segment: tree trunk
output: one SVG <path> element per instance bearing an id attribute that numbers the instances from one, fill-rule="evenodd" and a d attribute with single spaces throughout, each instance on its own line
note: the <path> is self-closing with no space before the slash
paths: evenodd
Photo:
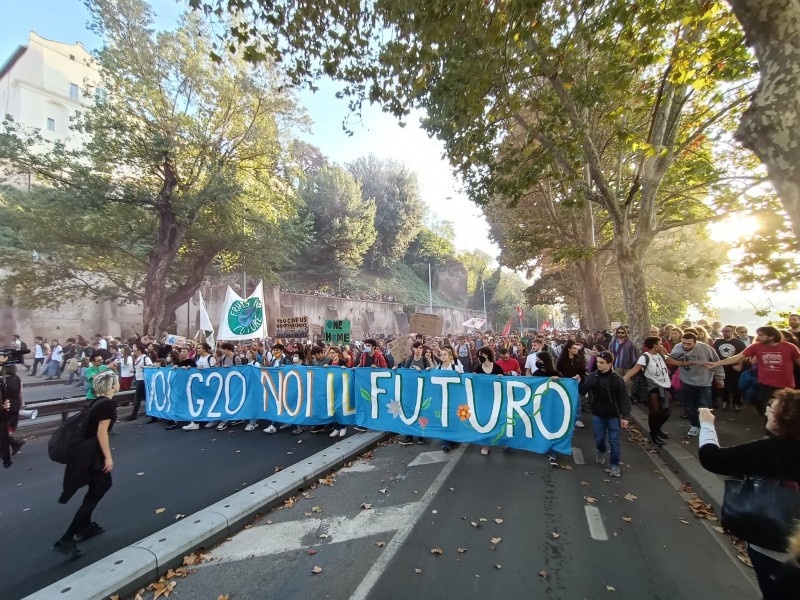
<path id="1" fill-rule="evenodd" d="M 767 168 L 769 176 L 791 221 L 795 237 L 800 245 L 800 137 L 797 132 L 800 119 L 800 4 L 795 0 L 728 0 L 745 33 L 748 43 L 752 48 L 759 64 L 761 77 L 758 88 L 749 107 L 742 117 L 736 136 L 744 146 L 754 152 Z"/>
<path id="2" fill-rule="evenodd" d="M 607 311 L 597 268 L 597 260 L 594 256 L 583 261 L 583 304 L 585 308 L 585 316 L 588 326 L 592 330 L 602 330 L 608 327 L 609 321 Z"/>
<path id="3" fill-rule="evenodd" d="M 642 259 L 635 255 L 627 241 L 627 236 L 615 232 L 614 243 L 616 253 L 617 263 L 621 281 L 625 311 L 631 331 L 631 337 L 635 344 L 640 347 L 649 330 L 650 324 L 649 308 L 647 300 L 647 293 Z"/>
<path id="4" fill-rule="evenodd" d="M 171 203 L 172 194 L 179 183 L 173 167 L 166 159 L 164 165 L 164 183 L 157 197 L 156 204 L 159 216 L 159 227 L 155 244 L 151 253 L 144 287 L 143 306 L 143 334 L 160 336 L 162 324 L 167 314 L 165 299 L 167 295 L 167 278 L 170 267 L 177 256 L 185 235 L 185 226 L 179 224 Z"/>

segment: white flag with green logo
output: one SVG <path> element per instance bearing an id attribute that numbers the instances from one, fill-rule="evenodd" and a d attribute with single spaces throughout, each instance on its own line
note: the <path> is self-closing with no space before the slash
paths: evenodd
<path id="1" fill-rule="evenodd" d="M 217 336 L 218 340 L 241 340 L 266 338 L 267 334 L 266 318 L 263 294 L 263 282 L 259 282 L 254 292 L 246 300 L 242 298 L 228 286 L 222 312 Z"/>

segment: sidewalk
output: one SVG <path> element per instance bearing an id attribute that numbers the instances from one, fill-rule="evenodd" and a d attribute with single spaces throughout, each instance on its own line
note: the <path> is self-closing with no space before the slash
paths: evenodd
<path id="1" fill-rule="evenodd" d="M 700 465 L 698 455 L 699 448 L 698 439 L 685 436 L 690 426 L 689 420 L 680 418 L 683 411 L 682 406 L 672 407 L 672 416 L 662 429 L 671 436 L 658 453 L 678 474 L 682 480 L 691 483 L 695 491 L 714 507 L 718 515 L 723 502 L 725 478 L 707 471 Z M 764 420 L 757 414 L 754 407 L 746 404 L 740 412 L 720 409 L 713 410 L 716 417 L 715 425 L 721 446 L 732 446 L 756 440 L 765 436 Z M 647 409 L 641 405 L 633 405 L 632 410 L 632 419 L 645 435 L 649 435 L 649 428 L 647 418 Z"/>

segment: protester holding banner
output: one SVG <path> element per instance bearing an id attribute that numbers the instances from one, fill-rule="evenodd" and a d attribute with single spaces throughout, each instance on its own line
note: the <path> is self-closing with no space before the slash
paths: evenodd
<path id="1" fill-rule="evenodd" d="M 464 374 L 464 368 L 458 359 L 456 359 L 453 348 L 448 346 L 442 349 L 441 362 L 438 368 L 444 370 L 454 370 L 460 374 Z"/>
<path id="2" fill-rule="evenodd" d="M 495 358 L 493 350 L 487 346 L 483 346 L 477 350 L 477 359 L 478 363 L 475 367 L 473 372 L 477 374 L 496 375 L 501 376 L 505 374 L 502 368 L 494 362 Z M 489 455 L 489 446 L 482 446 L 480 451 L 482 455 Z"/>
<path id="3" fill-rule="evenodd" d="M 589 392 L 590 404 L 593 415 L 593 426 L 597 451 L 596 462 L 601 465 L 606 463 L 607 443 L 610 447 L 610 476 L 615 477 L 621 476 L 620 461 L 620 443 L 619 439 L 620 427 L 627 430 L 630 413 L 630 403 L 625 382 L 613 369 L 614 358 L 611 352 L 602 351 L 597 354 L 596 360 L 597 370 L 588 376 L 585 385 L 580 387 L 581 393 Z"/>
<path id="4" fill-rule="evenodd" d="M 360 358 L 358 367 L 367 367 L 388 368 L 387 362 L 382 354 L 378 350 L 377 341 L 373 339 L 366 339 L 364 342 L 364 350 Z"/>
<path id="5" fill-rule="evenodd" d="M 281 367 L 291 364 L 288 358 L 284 355 L 285 348 L 282 344 L 278 343 L 272 347 L 273 357 L 271 361 L 263 366 L 272 367 Z M 268 434 L 272 434 L 276 433 L 278 429 L 273 421 L 268 421 L 267 427 L 263 431 Z M 285 429 L 289 427 L 289 424 L 280 425 L 280 429 Z"/>

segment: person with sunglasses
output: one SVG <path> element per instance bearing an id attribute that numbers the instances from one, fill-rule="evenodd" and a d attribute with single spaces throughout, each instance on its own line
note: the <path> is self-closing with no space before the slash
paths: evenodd
<path id="1" fill-rule="evenodd" d="M 628 371 L 634 367 L 639 356 L 638 350 L 628 335 L 627 329 L 621 326 L 615 330 L 615 337 L 609 342 L 608 349 L 614 358 L 614 371 L 623 378 Z M 627 391 L 630 393 L 630 386 Z"/>

